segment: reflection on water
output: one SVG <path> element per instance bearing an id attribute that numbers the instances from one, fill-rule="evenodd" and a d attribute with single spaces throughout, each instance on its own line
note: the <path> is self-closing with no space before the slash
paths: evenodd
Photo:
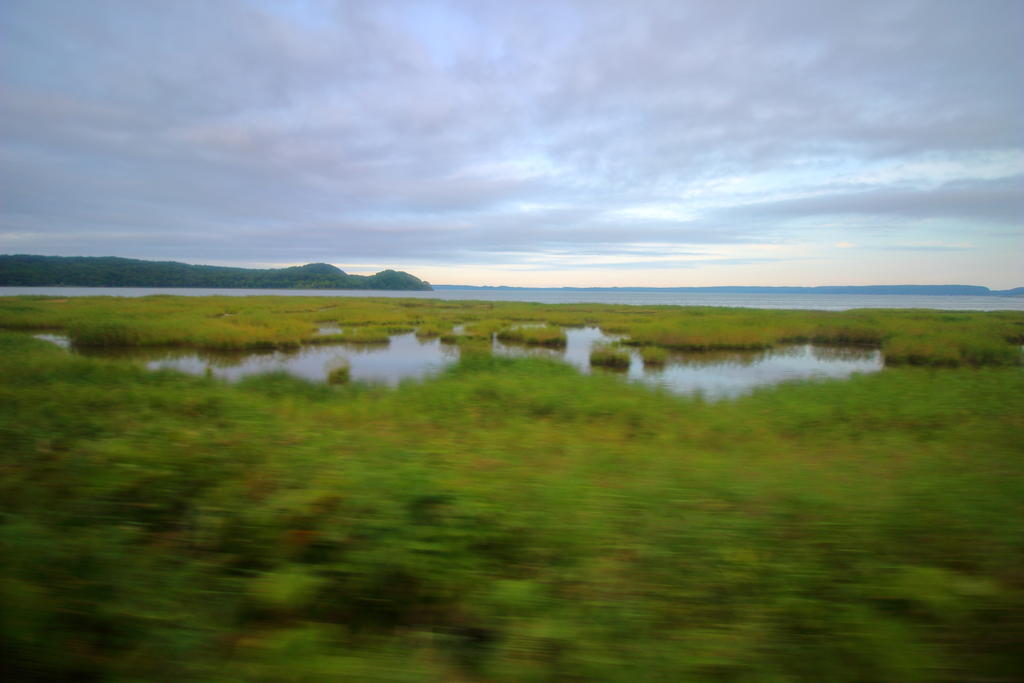
<path id="1" fill-rule="evenodd" d="M 412 333 L 393 335 L 389 344 L 372 345 L 344 343 L 313 345 L 287 351 L 227 352 L 198 351 L 190 349 L 75 349 L 79 353 L 90 356 L 128 358 L 145 362 L 150 368 L 172 368 L 196 374 L 209 373 L 231 380 L 252 374 L 283 370 L 308 379 L 323 381 L 331 369 L 344 359 L 349 361 L 351 380 L 396 385 L 405 379 L 420 379 L 433 375 L 459 358 L 459 349 L 435 339 L 419 339 Z M 795 345 L 763 351 L 671 352 L 664 366 L 645 367 L 638 350 L 626 348 L 632 358 L 628 370 L 618 373 L 631 379 L 685 394 L 700 393 L 710 399 L 730 398 L 747 393 L 758 387 L 804 378 L 842 378 L 858 372 L 872 372 L 882 369 L 881 352 L 872 349 Z M 514 356 L 539 356 L 564 361 L 587 373 L 596 371 L 589 366 L 589 354 L 594 344 L 614 342 L 618 337 L 603 334 L 597 327 L 566 328 L 567 344 L 563 350 L 505 344 L 496 340 L 492 342 L 495 354 Z M 35 336 L 67 347 L 66 337 L 41 333 Z"/>
<path id="2" fill-rule="evenodd" d="M 664 366 L 645 367 L 638 350 L 626 348 L 631 357 L 630 367 L 624 371 L 589 367 L 589 356 L 592 345 L 614 341 L 620 337 L 602 333 L 598 328 L 587 327 L 567 330 L 567 346 L 565 350 L 513 347 L 495 342 L 495 353 L 522 356 L 528 355 L 543 356 L 565 360 L 584 372 L 602 372 L 626 375 L 630 379 L 661 387 L 674 393 L 693 394 L 699 393 L 710 399 L 732 398 L 749 392 L 758 387 L 794 380 L 813 378 L 845 378 L 854 373 L 879 371 L 883 365 L 881 354 L 877 349 L 805 345 L 795 345 L 760 351 L 731 351 L 671 352 Z"/>
<path id="3" fill-rule="evenodd" d="M 48 333 L 39 333 L 34 335 L 35 337 L 55 344 L 63 348 L 68 349 L 70 348 L 70 343 L 67 337 L 63 335 Z"/>
<path id="4" fill-rule="evenodd" d="M 749 392 L 758 387 L 807 378 L 844 378 L 859 372 L 873 372 L 883 368 L 880 351 L 867 349 L 837 349 L 817 347 L 808 344 L 785 347 L 764 351 L 736 352 L 716 352 L 714 359 L 702 353 L 681 353 L 672 355 L 664 367 L 644 369 L 634 356 L 628 376 L 680 393 L 700 393 L 711 399 L 735 397 Z"/>
<path id="5" fill-rule="evenodd" d="M 349 364 L 351 380 L 396 385 L 402 380 L 425 378 L 458 359 L 458 350 L 440 344 L 437 340 L 419 340 L 411 333 L 393 336 L 388 344 L 356 344 L 342 343 L 305 346 L 297 349 L 230 352 L 186 349 L 148 348 L 112 349 L 106 348 L 75 348 L 76 352 L 89 356 L 126 358 L 145 362 L 150 369 L 171 368 L 195 374 L 211 373 L 216 376 L 234 380 L 249 375 L 282 370 L 315 381 L 325 381 L 328 373 L 346 358 Z"/>
<path id="6" fill-rule="evenodd" d="M 590 372 L 589 358 L 591 349 L 596 343 L 606 343 L 619 339 L 621 335 L 607 335 L 598 328 L 594 327 L 584 327 L 582 328 L 565 328 L 567 343 L 564 349 L 512 344 L 506 344 L 496 339 L 493 343 L 493 349 L 495 354 L 510 356 L 527 356 L 544 357 L 567 362 L 584 372 Z"/>

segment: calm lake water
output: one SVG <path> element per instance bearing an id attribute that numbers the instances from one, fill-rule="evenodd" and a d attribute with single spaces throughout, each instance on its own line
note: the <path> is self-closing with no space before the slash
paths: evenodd
<path id="1" fill-rule="evenodd" d="M 70 297 L 75 296 L 110 296 L 137 297 L 158 294 L 185 296 L 268 296 L 392 297 L 456 300 L 517 301 L 545 303 L 606 303 L 610 304 L 712 306 L 781 309 L 847 310 L 857 308 L 918 308 L 948 310 L 1024 310 L 1024 297 L 976 296 L 846 295 L 816 294 L 742 294 L 630 291 L 603 291 L 599 292 L 552 289 L 520 290 L 499 290 L 449 289 L 425 292 L 413 291 L 256 289 L 149 288 L 59 287 L 0 287 L 0 296 L 35 295 Z"/>
<path id="2" fill-rule="evenodd" d="M 76 353 L 96 357 L 134 358 L 152 368 L 172 368 L 195 374 L 209 373 L 229 379 L 238 379 L 248 375 L 282 370 L 315 381 L 325 381 L 328 372 L 340 363 L 349 362 L 351 380 L 396 385 L 402 381 L 427 378 L 458 360 L 460 352 L 457 346 L 442 344 L 438 339 L 420 340 L 411 333 L 392 336 L 389 343 L 380 345 L 350 344 L 311 345 L 294 350 L 253 353 L 229 353 L 174 349 L 75 349 Z M 631 350 L 630 369 L 615 373 L 627 380 L 646 383 L 680 394 L 701 394 L 710 399 L 732 398 L 748 393 L 759 387 L 792 380 L 815 378 L 844 378 L 854 373 L 879 371 L 884 363 L 878 350 L 796 345 L 758 352 L 680 352 L 672 354 L 664 367 L 646 368 L 637 353 Z M 583 372 L 610 372 L 589 367 L 589 354 L 593 345 L 615 340 L 594 327 L 567 329 L 567 345 L 564 350 L 492 343 L 494 354 L 514 356 L 542 356 L 567 362 Z M 69 348 L 67 339 L 59 335 L 41 334 L 37 336 Z"/>

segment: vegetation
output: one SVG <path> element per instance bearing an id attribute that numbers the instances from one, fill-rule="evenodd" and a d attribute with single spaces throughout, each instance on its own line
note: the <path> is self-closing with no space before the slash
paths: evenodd
<path id="1" fill-rule="evenodd" d="M 887 365 L 987 366 L 1020 365 L 1024 331 L 1024 313 L 1015 311 L 979 312 L 916 310 L 789 311 L 703 307 L 640 306 L 584 304 L 543 305 L 530 303 L 473 301 L 453 302 L 433 299 L 293 297 L 191 297 L 153 296 L 137 298 L 93 297 L 0 297 L 0 328 L 57 330 L 66 333 L 76 346 L 175 346 L 220 350 L 260 348 L 294 348 L 303 344 L 348 341 L 359 343 L 386 343 L 390 334 L 419 330 L 422 337 L 438 334 L 444 342 L 489 341 L 495 336 L 505 342 L 559 347 L 566 345 L 565 326 L 599 326 L 605 333 L 623 335 L 623 343 L 646 349 L 710 351 L 769 348 L 794 342 L 881 348 Z M 340 332 L 321 335 L 320 328 L 334 325 Z"/>
<path id="2" fill-rule="evenodd" d="M 386 270 L 371 276 L 350 275 L 330 264 L 318 263 L 279 269 L 252 269 L 184 264 L 177 262 L 158 262 L 112 257 L 67 257 L 24 255 L 0 255 L 0 286 L 47 286 L 164 287 L 240 288 L 332 289 L 432 290 L 429 284 L 405 272 Z"/>
<path id="3" fill-rule="evenodd" d="M 351 368 L 350 363 L 347 359 L 342 359 L 335 362 L 333 367 L 329 371 L 327 377 L 327 382 L 333 385 L 349 383 L 350 377 L 350 372 Z"/>
<path id="4" fill-rule="evenodd" d="M 1020 570 L 1024 541 L 1024 368 L 894 368 L 844 381 L 791 384 L 722 404 L 675 397 L 539 359 L 510 359 L 471 353 L 441 377 L 392 389 L 308 383 L 278 373 L 231 383 L 70 354 L 22 333 L 0 333 L 0 544 L 0 631 L 11 681 L 519 681 L 752 680 L 905 681 L 1013 680 L 1024 667 L 1024 577 Z M 38 322 L 42 310 L 55 328 L 89 311 L 174 310 L 175 301 L 5 301 L 4 324 Z M 353 301 L 366 319 L 492 316 L 493 310 L 375 306 Z M 336 308 L 294 315 L 352 321 L 346 303 L 318 301 Z M 255 315 L 256 305 L 219 301 L 218 306 L 238 305 L 232 317 L 205 317 L 211 324 Z M 558 310 L 559 317 L 601 315 L 593 311 Z M 628 326 L 633 311 L 608 315 Z M 132 330 L 125 311 L 111 317 Z M 979 324 L 970 314 L 955 327 Z M 215 302 L 194 301 L 207 314 Z M 899 317 L 873 313 L 890 325 Z"/>
<path id="5" fill-rule="evenodd" d="M 629 352 L 609 344 L 602 344 L 594 347 L 591 352 L 589 359 L 590 365 L 606 367 L 616 369 L 628 369 L 630 365 L 631 359 Z"/>
<path id="6" fill-rule="evenodd" d="M 567 338 L 564 330 L 558 327 L 549 325 L 541 326 L 518 326 L 501 329 L 497 334 L 497 339 L 506 343 L 520 343 L 529 345 L 561 348 L 566 346 Z"/>
<path id="7" fill-rule="evenodd" d="M 444 329 L 443 327 L 435 324 L 420 325 L 415 331 L 416 338 L 427 339 L 437 338 L 449 333 L 449 330 Z"/>
<path id="8" fill-rule="evenodd" d="M 669 354 L 666 349 L 659 347 L 648 346 L 641 349 L 641 357 L 645 367 L 660 367 L 665 365 L 668 361 Z"/>

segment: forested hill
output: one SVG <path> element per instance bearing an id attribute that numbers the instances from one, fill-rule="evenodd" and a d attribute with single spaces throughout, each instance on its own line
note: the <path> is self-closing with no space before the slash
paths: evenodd
<path id="1" fill-rule="evenodd" d="M 177 262 L 158 262 L 115 257 L 65 257 L 26 255 L 0 255 L 0 286 L 67 286 L 241 288 L 302 289 L 432 290 L 430 284 L 405 272 L 386 270 L 371 276 L 351 275 L 330 264 L 320 263 L 277 269 L 254 269 L 186 264 Z"/>

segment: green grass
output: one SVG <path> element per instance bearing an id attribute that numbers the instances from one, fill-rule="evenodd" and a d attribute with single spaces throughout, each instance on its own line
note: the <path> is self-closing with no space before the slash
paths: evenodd
<path id="1" fill-rule="evenodd" d="M 443 335 L 450 333 L 450 329 L 438 324 L 427 324 L 419 326 L 415 331 L 416 337 L 422 339 L 429 339 L 441 337 Z"/>
<path id="2" fill-rule="evenodd" d="M 349 383 L 351 371 L 350 362 L 346 359 L 340 359 L 334 363 L 327 375 L 327 383 L 333 385 Z"/>
<path id="3" fill-rule="evenodd" d="M 669 356 L 667 350 L 661 347 L 646 346 L 640 349 L 640 354 L 645 367 L 662 367 L 668 362 Z"/>
<path id="4" fill-rule="evenodd" d="M 463 336 L 489 342 L 496 334 L 504 342 L 558 347 L 565 344 L 564 327 L 593 326 L 624 336 L 623 343 L 643 347 L 693 351 L 756 350 L 794 343 L 854 345 L 881 349 L 888 365 L 984 366 L 1021 364 L 1020 344 L 1024 344 L 1024 313 L 1012 311 L 978 312 L 864 309 L 839 312 L 738 309 L 734 308 L 571 304 L 550 305 L 512 302 L 306 297 L 180 297 L 162 295 L 138 298 L 88 297 L 65 299 L 41 297 L 0 297 L 0 328 L 63 331 L 78 347 L 173 346 L 225 351 L 264 348 L 294 348 L 306 344 L 338 342 L 383 343 L 388 336 L 416 330 L 423 339 L 438 336 L 448 344 Z M 319 327 L 327 322 L 344 329 L 344 335 L 318 334 Z"/>
<path id="5" fill-rule="evenodd" d="M 559 327 L 548 325 L 542 326 L 516 327 L 505 328 L 498 331 L 496 336 L 498 340 L 507 343 L 515 343 L 558 348 L 565 347 L 567 343 L 567 337 L 565 331 Z"/>
<path id="6" fill-rule="evenodd" d="M 623 370 L 629 368 L 631 360 L 629 352 L 620 348 L 606 344 L 595 346 L 591 351 L 589 358 L 590 365 Z"/>
<path id="7" fill-rule="evenodd" d="M 1024 445 L 1024 368 L 895 368 L 842 381 L 795 383 L 720 404 L 667 395 L 537 358 L 513 359 L 472 353 L 438 378 L 389 390 L 349 383 L 332 387 L 274 374 L 232 383 L 76 356 L 22 334 L 0 334 L 0 534 L 0 631 L 12 680 L 357 681 L 927 681 L 1014 680 L 1024 666 L 1019 646 L 1024 639 Z"/>

